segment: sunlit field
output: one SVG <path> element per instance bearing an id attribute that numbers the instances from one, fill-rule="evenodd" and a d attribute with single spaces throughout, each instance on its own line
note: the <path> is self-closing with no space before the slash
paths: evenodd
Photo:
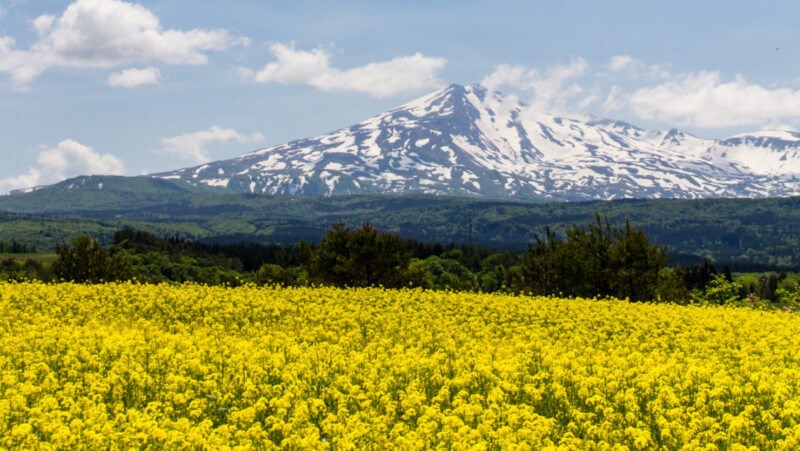
<path id="1" fill-rule="evenodd" d="M 230 447 L 342 449 L 423 448 L 481 449 L 608 448 L 621 444 L 632 449 L 714 446 L 733 450 L 739 444 L 761 448 L 796 449 L 800 444 L 800 318 L 796 314 L 730 308 L 635 304 L 611 300 L 572 300 L 476 294 L 368 289 L 223 287 L 121 284 L 97 285 L 0 284 L 0 447 L 109 449 L 135 447 Z"/>

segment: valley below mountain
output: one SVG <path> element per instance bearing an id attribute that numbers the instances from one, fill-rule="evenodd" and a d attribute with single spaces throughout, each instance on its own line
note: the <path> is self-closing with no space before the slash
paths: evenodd
<path id="1" fill-rule="evenodd" d="M 316 244 L 331 225 L 340 222 L 356 225 L 368 222 L 378 229 L 420 242 L 448 244 L 472 244 L 497 250 L 523 250 L 549 227 L 562 236 L 567 227 L 594 222 L 596 213 L 608 219 L 612 224 L 622 225 L 627 217 L 657 244 L 665 246 L 674 263 L 687 265 L 704 261 L 728 263 L 743 268 L 800 268 L 800 197 L 756 199 L 649 199 L 575 202 L 533 202 L 487 199 L 463 196 L 401 195 L 296 196 L 240 194 L 217 189 L 191 187 L 183 182 L 140 177 L 91 176 L 73 179 L 23 195 L 0 196 L 0 219 L 0 234 L 6 242 L 15 241 L 47 251 L 79 234 L 87 234 L 107 244 L 116 230 L 131 228 L 163 236 L 222 243 L 243 243 L 247 242 L 293 244 L 303 241 Z"/>

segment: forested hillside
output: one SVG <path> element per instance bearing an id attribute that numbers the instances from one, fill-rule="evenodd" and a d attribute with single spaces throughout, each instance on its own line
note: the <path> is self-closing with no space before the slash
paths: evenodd
<path id="1" fill-rule="evenodd" d="M 800 261 L 800 197 L 773 199 L 629 200 L 571 203 L 525 203 L 457 197 L 416 196 L 377 196 L 307 197 L 239 195 L 183 190 L 161 191 L 148 180 L 126 181 L 125 188 L 115 192 L 113 178 L 98 178 L 105 182 L 103 190 L 97 189 L 98 183 L 91 184 L 94 195 L 76 198 L 72 193 L 76 188 L 35 192 L 29 195 L 0 197 L 0 209 L 18 213 L 0 213 L 0 239 L 47 251 L 79 234 L 88 235 L 104 244 L 109 244 L 116 230 L 128 227 L 162 236 L 177 236 L 187 239 L 221 243 L 247 242 L 289 244 L 302 240 L 316 244 L 332 223 L 343 221 L 353 225 L 368 222 L 378 229 L 422 242 L 473 244 L 500 250 L 522 250 L 549 226 L 556 235 L 563 236 L 569 226 L 591 222 L 596 212 L 617 224 L 628 218 L 660 245 L 664 245 L 673 262 L 681 262 L 685 265 L 709 261 L 747 268 L 799 268 Z"/>

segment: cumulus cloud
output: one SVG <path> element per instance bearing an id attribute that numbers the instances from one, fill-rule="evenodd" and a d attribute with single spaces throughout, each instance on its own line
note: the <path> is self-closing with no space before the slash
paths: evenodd
<path id="1" fill-rule="evenodd" d="M 663 65 L 655 64 L 649 64 L 642 60 L 629 55 L 615 55 L 610 58 L 607 63 L 603 65 L 603 70 L 597 73 L 600 78 L 621 80 L 625 82 L 631 82 L 635 81 L 641 83 L 648 81 L 655 81 L 668 80 L 674 76 Z"/>
<path id="2" fill-rule="evenodd" d="M 588 61 L 578 57 L 568 64 L 542 69 L 520 66 L 500 65 L 480 82 L 488 88 L 503 91 L 508 88 L 532 95 L 526 114 L 532 117 L 541 112 L 572 114 L 601 114 L 612 117 L 616 114 L 623 114 L 633 120 L 654 121 L 665 127 L 690 127 L 696 129 L 730 129 L 736 127 L 748 127 L 794 129 L 800 127 L 800 90 L 784 87 L 772 88 L 749 82 L 739 75 L 726 79 L 717 71 L 679 72 L 670 70 L 664 65 L 647 63 L 630 55 L 616 55 L 598 66 L 598 70 L 590 71 Z"/>
<path id="3" fill-rule="evenodd" d="M 150 84 L 159 84 L 159 81 L 161 74 L 159 69 L 154 67 L 148 67 L 141 69 L 128 69 L 123 71 L 110 74 L 108 81 L 110 86 L 129 88 Z"/>
<path id="4" fill-rule="evenodd" d="M 619 86 L 613 85 L 609 89 L 604 101 L 603 106 L 604 110 L 609 111 L 617 111 L 623 109 L 625 102 L 621 88 Z"/>
<path id="5" fill-rule="evenodd" d="M 30 188 L 41 185 L 42 175 L 38 169 L 34 168 L 29 168 L 27 172 L 17 176 L 0 179 L 0 194 L 6 194 L 13 190 L 20 189 Z"/>
<path id="6" fill-rule="evenodd" d="M 723 81 L 719 72 L 711 71 L 684 74 L 654 86 L 640 87 L 625 97 L 623 105 L 640 117 L 702 128 L 729 127 L 748 125 L 763 125 L 800 117 L 800 91 L 786 88 L 769 89 L 759 85 L 749 83 L 739 75 L 729 81 Z"/>
<path id="7" fill-rule="evenodd" d="M 632 57 L 628 55 L 618 55 L 611 58 L 609 64 L 610 69 L 614 72 L 617 72 L 625 70 L 635 65 L 636 65 L 636 60 Z"/>
<path id="8" fill-rule="evenodd" d="M 39 153 L 37 161 L 38 166 L 29 168 L 27 172 L 21 175 L 0 180 L 0 189 L 4 192 L 15 189 L 29 188 L 34 186 L 55 183 L 67 178 L 82 175 L 124 175 L 125 167 L 122 161 L 112 154 L 100 154 L 90 147 L 71 139 L 67 139 L 60 142 L 54 147 L 45 147 Z"/>
<path id="9" fill-rule="evenodd" d="M 205 52 L 224 50 L 232 46 L 249 44 L 246 39 L 233 37 L 224 29 L 193 29 L 189 30 L 163 29 L 157 16 L 143 6 L 119 0 L 78 0 L 68 6 L 61 16 L 41 15 L 31 22 L 38 35 L 38 40 L 25 50 L 15 49 L 15 40 L 10 37 L 0 38 L 0 72 L 9 74 L 15 87 L 23 90 L 43 72 L 52 67 L 108 68 L 140 62 L 151 61 L 180 65 L 203 65 L 209 60 Z"/>
<path id="10" fill-rule="evenodd" d="M 520 66 L 498 65 L 493 72 L 482 80 L 481 84 L 491 90 L 500 90 L 504 87 L 509 87 L 529 92 L 534 96 L 529 105 L 532 110 L 543 111 L 550 111 L 563 108 L 569 101 L 573 100 L 580 94 L 584 92 L 584 88 L 579 84 L 571 81 L 584 75 L 587 71 L 589 66 L 586 60 L 582 58 L 577 58 L 565 65 L 556 65 L 543 72 L 536 69 L 530 69 Z"/>
<path id="11" fill-rule="evenodd" d="M 191 132 L 168 138 L 162 139 L 162 147 L 159 152 L 163 153 L 175 155 L 193 164 L 200 164 L 205 163 L 211 160 L 209 147 L 216 143 L 236 142 L 243 144 L 257 144 L 264 141 L 264 137 L 259 133 L 253 133 L 249 135 L 242 134 L 234 129 L 227 129 L 214 126 L 207 130 Z"/>
<path id="12" fill-rule="evenodd" d="M 664 65 L 650 64 L 626 55 L 611 57 L 607 67 L 611 71 L 602 74 L 605 81 L 613 80 L 612 86 L 607 86 L 602 106 L 607 115 L 623 111 L 637 118 L 661 122 L 666 127 L 680 126 L 702 129 L 717 129 L 747 126 L 752 127 L 791 129 L 796 128 L 800 114 L 800 91 L 788 88 L 770 88 L 748 82 L 740 74 L 726 80 L 719 71 L 674 72 L 667 70 Z"/>
<path id="13" fill-rule="evenodd" d="M 436 87 L 444 84 L 437 77 L 438 72 L 446 66 L 446 59 L 425 56 L 420 53 L 395 58 L 388 61 L 371 63 L 366 65 L 345 70 L 332 67 L 330 54 L 326 49 L 317 48 L 310 51 L 296 50 L 294 43 L 287 44 L 275 43 L 270 46 L 270 53 L 275 57 L 275 61 L 268 63 L 261 69 L 256 71 L 248 68 L 239 68 L 240 74 L 259 83 L 305 84 L 324 91 L 349 91 L 365 93 L 372 96 L 381 98 L 407 92 L 412 92 Z"/>

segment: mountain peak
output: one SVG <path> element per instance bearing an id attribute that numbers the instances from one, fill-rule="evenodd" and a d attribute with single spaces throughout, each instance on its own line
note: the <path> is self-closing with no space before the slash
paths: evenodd
<path id="1" fill-rule="evenodd" d="M 587 120 L 526 113 L 526 105 L 481 86 L 453 84 L 387 112 L 326 135 L 294 141 L 232 159 L 155 175 L 155 176 L 250 193 L 322 195 L 368 193 L 407 193 L 452 194 L 532 200 L 579 200 L 662 197 L 696 198 L 701 197 L 770 197 L 800 194 L 800 181 L 790 177 L 800 165 L 800 137 L 783 136 L 782 145 L 740 137 L 719 141 L 701 139 L 675 129 L 664 132 L 649 132 L 627 123 L 610 119 Z M 762 164 L 764 146 L 770 150 L 770 165 Z"/>
<path id="2" fill-rule="evenodd" d="M 474 85 L 464 86 L 457 84 L 452 84 L 447 87 L 423 97 L 419 98 L 397 108 L 391 111 L 413 112 L 416 116 L 422 116 L 432 114 L 440 114 L 444 116 L 455 114 L 463 115 L 468 113 L 468 109 L 475 109 L 474 103 L 471 99 L 472 96 L 479 102 L 485 98 L 487 89 L 477 84 Z"/>
<path id="3" fill-rule="evenodd" d="M 471 93 L 478 95 L 483 95 L 488 90 L 483 86 L 477 83 L 475 84 L 464 85 L 458 84 L 451 84 L 442 90 L 456 95 L 462 96 Z"/>

